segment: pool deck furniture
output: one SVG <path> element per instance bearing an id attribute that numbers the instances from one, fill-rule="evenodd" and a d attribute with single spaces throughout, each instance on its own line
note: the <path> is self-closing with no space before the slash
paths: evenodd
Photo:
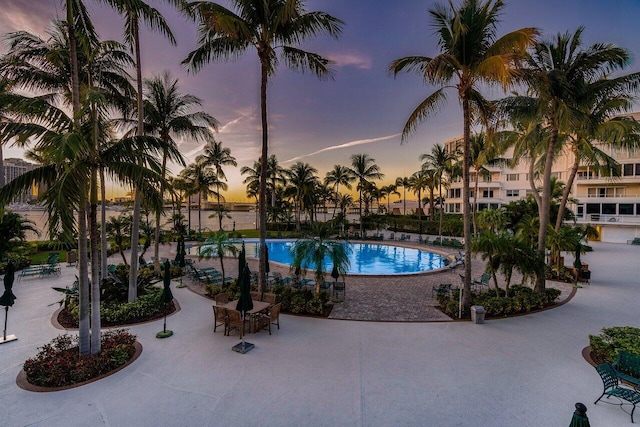
<path id="1" fill-rule="evenodd" d="M 34 266 L 30 266 L 23 268 L 18 276 L 18 280 L 22 280 L 21 279 L 26 277 L 41 276 L 43 275 L 42 270 L 42 266 L 40 265 L 32 265 Z"/>
<path id="2" fill-rule="evenodd" d="M 274 323 L 279 331 L 279 315 L 281 308 L 281 302 L 272 306 L 268 309 L 266 314 L 264 313 L 259 314 L 256 318 L 256 332 L 257 332 L 265 328 L 268 329 L 269 335 L 271 335 L 271 325 Z"/>
<path id="3" fill-rule="evenodd" d="M 443 294 L 447 296 L 451 295 L 452 288 L 452 284 L 448 283 L 450 284 L 441 284 L 432 286 L 432 297 L 436 297 L 439 294 Z"/>
<path id="4" fill-rule="evenodd" d="M 213 305 L 214 319 L 214 334 L 216 331 L 217 327 L 221 326 L 225 326 L 225 335 L 226 333 L 226 319 L 227 317 L 226 310 L 222 307 L 215 305 Z"/>
<path id="5" fill-rule="evenodd" d="M 636 245 L 640 245 L 640 237 L 638 237 L 631 240 L 627 240 L 627 244 Z"/>
<path id="6" fill-rule="evenodd" d="M 250 331 L 254 331 L 255 325 L 255 318 L 259 313 L 267 310 L 271 305 L 271 303 L 256 300 L 252 300 L 253 304 L 253 309 L 248 312 L 250 316 Z M 238 300 L 233 300 L 219 307 L 226 309 L 228 314 L 232 312 L 237 312 L 236 308 Z M 228 330 L 227 333 L 228 336 Z"/>
<path id="7" fill-rule="evenodd" d="M 475 289 L 475 290 L 479 290 L 481 291 L 489 288 L 489 282 L 491 278 L 491 275 L 487 273 L 483 273 L 480 279 L 478 280 L 473 280 L 472 285 Z"/>
<path id="8" fill-rule="evenodd" d="M 606 394 L 607 398 L 612 396 L 617 398 L 621 401 L 619 405 L 622 409 L 625 401 L 634 406 L 630 413 L 632 424 L 634 421 L 634 412 L 637 404 L 640 404 L 640 392 L 629 388 L 619 386 L 619 379 L 615 370 L 610 363 L 606 362 L 595 367 L 602 380 L 604 388 L 603 392 L 600 396 L 594 403 L 595 406 Z"/>
<path id="9" fill-rule="evenodd" d="M 338 281 L 333 283 L 333 292 L 334 298 L 338 293 L 342 292 L 343 296 L 343 298 L 346 297 L 346 285 L 344 281 Z"/>
<path id="10" fill-rule="evenodd" d="M 616 373 L 619 379 L 633 386 L 636 390 L 640 391 L 640 356 L 624 351 L 620 351 L 617 358 L 616 362 L 612 364 L 612 366 Z"/>

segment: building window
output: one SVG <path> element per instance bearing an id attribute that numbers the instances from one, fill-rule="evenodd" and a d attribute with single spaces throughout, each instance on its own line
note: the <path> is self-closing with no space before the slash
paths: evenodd
<path id="1" fill-rule="evenodd" d="M 623 167 L 623 176 L 633 176 L 634 174 L 634 164 L 624 164 Z"/>
<path id="2" fill-rule="evenodd" d="M 593 171 L 589 171 L 591 170 L 587 171 L 579 171 L 577 174 L 579 180 L 582 179 L 591 179 L 593 176 Z"/>
<path id="3" fill-rule="evenodd" d="M 508 181 L 518 181 L 519 179 L 519 174 L 507 174 L 506 179 Z"/>
<path id="4" fill-rule="evenodd" d="M 493 190 L 483 190 L 483 198 L 492 198 L 494 197 L 493 192 Z"/>
<path id="5" fill-rule="evenodd" d="M 612 215 L 616 215 L 617 211 L 616 210 L 616 204 L 612 203 L 603 203 L 602 206 L 602 212 L 603 214 Z"/>
<path id="6" fill-rule="evenodd" d="M 509 197 L 518 197 L 519 195 L 519 190 L 506 190 L 506 196 Z"/>
<path id="7" fill-rule="evenodd" d="M 624 203 L 619 205 L 619 214 L 622 215 L 633 215 L 633 211 L 634 207 L 633 204 L 629 203 Z"/>
<path id="8" fill-rule="evenodd" d="M 640 162 L 639 164 L 635 164 L 635 174 L 636 176 L 640 176 Z"/>
<path id="9" fill-rule="evenodd" d="M 587 202 L 586 209 L 586 213 L 589 214 L 599 214 L 600 212 L 600 204 L 588 203 Z"/>

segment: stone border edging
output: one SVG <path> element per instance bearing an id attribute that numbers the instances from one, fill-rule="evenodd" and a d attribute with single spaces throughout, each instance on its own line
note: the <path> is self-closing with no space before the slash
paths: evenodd
<path id="1" fill-rule="evenodd" d="M 83 386 L 107 377 L 116 373 L 133 363 L 141 355 L 143 348 L 141 344 L 136 340 L 134 343 L 135 352 L 129 361 L 110 372 L 101 375 L 95 378 L 85 381 L 67 386 L 57 387 L 44 387 L 35 385 L 28 382 L 26 375 L 23 369 L 21 369 L 16 379 L 16 384 L 23 390 L 34 392 L 51 392 L 62 391 Z"/>
<path id="2" fill-rule="evenodd" d="M 586 362 L 590 364 L 590 365 L 594 367 L 597 366 L 591 356 L 591 348 L 592 347 L 588 346 L 582 349 L 582 355 Z"/>
<path id="3" fill-rule="evenodd" d="M 63 308 L 61 307 L 52 314 L 51 323 L 53 327 L 59 330 L 70 331 L 77 331 L 78 328 L 65 327 L 59 323 L 57 319 L 59 314 Z M 152 319 L 142 322 L 128 324 L 109 326 L 102 327 L 101 330 L 127 328 L 148 323 L 154 322 L 160 320 L 165 317 L 163 316 L 156 319 Z M 181 307 L 177 299 L 175 297 L 173 301 L 175 310 L 167 315 L 168 318 L 181 311 Z"/>

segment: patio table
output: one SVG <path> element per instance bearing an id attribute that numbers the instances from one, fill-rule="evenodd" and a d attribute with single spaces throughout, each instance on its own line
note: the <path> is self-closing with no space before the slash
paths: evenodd
<path id="1" fill-rule="evenodd" d="M 256 300 L 252 300 L 253 304 L 253 309 L 248 312 L 250 316 L 250 332 L 254 332 L 255 322 L 255 316 L 259 313 L 268 309 L 271 305 L 270 303 Z M 228 310 L 236 310 L 238 300 L 234 300 L 220 306 Z"/>

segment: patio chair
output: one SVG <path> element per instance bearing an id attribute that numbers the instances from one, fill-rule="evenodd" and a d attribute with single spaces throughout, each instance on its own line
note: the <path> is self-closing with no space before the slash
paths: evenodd
<path id="1" fill-rule="evenodd" d="M 267 302 L 271 304 L 275 304 L 276 302 L 276 294 L 272 293 L 265 293 L 264 292 L 262 301 L 265 302 Z"/>
<path id="2" fill-rule="evenodd" d="M 613 396 L 619 399 L 621 409 L 625 401 L 634 406 L 630 414 L 632 423 L 635 421 L 633 417 L 636 405 L 640 403 L 640 392 L 632 389 L 619 386 L 619 381 L 615 371 L 609 362 L 607 362 L 596 366 L 596 369 L 602 380 L 604 388 L 603 392 L 599 398 L 594 403 L 594 405 L 600 401 L 602 397 L 606 395 L 608 398 Z"/>
<path id="3" fill-rule="evenodd" d="M 251 298 L 252 300 L 259 301 L 260 299 L 261 293 L 256 291 L 252 291 L 251 293 L 250 291 Z"/>
<path id="4" fill-rule="evenodd" d="M 271 325 L 275 324 L 279 330 L 279 315 L 281 307 L 281 302 L 268 309 L 268 314 L 262 314 L 257 318 L 258 330 L 265 328 L 269 329 L 268 330 L 271 336 Z"/>
<path id="5" fill-rule="evenodd" d="M 489 282 L 491 278 L 491 275 L 487 273 L 483 273 L 480 279 L 478 280 L 474 280 L 472 283 L 473 287 L 477 289 L 479 288 L 481 290 L 485 288 L 488 289 L 489 286 Z"/>
<path id="6" fill-rule="evenodd" d="M 448 296 L 451 294 L 452 284 L 441 284 L 437 285 L 432 286 L 432 297 L 434 297 L 440 294 L 446 295 Z"/>
<path id="7" fill-rule="evenodd" d="M 395 235 L 392 231 L 392 233 L 390 233 L 389 240 L 395 240 Z"/>
<path id="8" fill-rule="evenodd" d="M 218 293 L 214 298 L 216 302 L 217 305 L 221 305 L 226 304 L 229 302 L 228 299 L 228 295 L 225 293 Z"/>
<path id="9" fill-rule="evenodd" d="M 226 312 L 225 335 L 229 336 L 231 330 L 235 329 L 240 332 L 240 338 L 244 337 L 245 327 L 246 323 L 249 321 L 248 316 L 243 323 L 240 311 L 234 310 L 226 310 Z"/>
<path id="10" fill-rule="evenodd" d="M 214 333 L 215 333 L 218 326 L 225 326 L 227 314 L 226 316 L 226 309 L 223 308 L 215 305 L 213 305 L 214 317 Z"/>

